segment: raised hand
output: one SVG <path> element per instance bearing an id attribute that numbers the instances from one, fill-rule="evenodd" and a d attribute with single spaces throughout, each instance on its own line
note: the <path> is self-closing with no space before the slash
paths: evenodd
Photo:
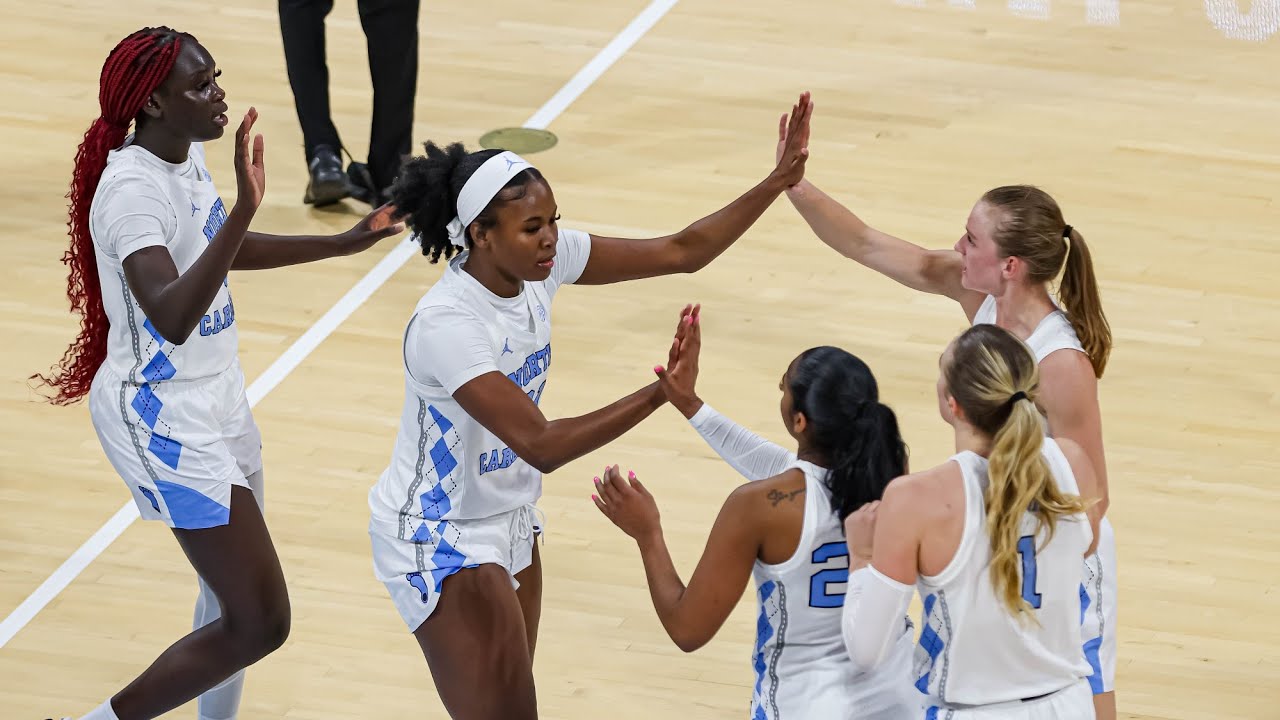
<path id="1" fill-rule="evenodd" d="M 661 534 L 660 515 L 656 502 L 651 494 L 640 482 L 633 472 L 628 473 L 628 479 L 624 480 L 616 464 L 606 468 L 603 478 L 599 477 L 594 479 L 596 491 L 592 498 L 597 507 L 609 520 L 639 543 L 643 543 Z"/>
<path id="2" fill-rule="evenodd" d="M 805 166 L 808 156 L 808 145 L 810 134 L 810 121 L 814 106 L 809 92 L 805 91 L 800 97 L 789 114 L 784 113 L 780 118 L 778 132 L 779 136 L 775 155 L 776 167 L 773 173 L 788 189 L 803 180 Z"/>
<path id="3" fill-rule="evenodd" d="M 243 204 L 246 209 L 253 211 L 259 207 L 265 193 L 265 171 L 263 162 L 264 142 L 261 134 L 251 137 L 251 130 L 258 117 L 255 107 L 250 107 L 236 133 L 236 145 L 234 159 L 237 184 L 237 205 Z"/>
<path id="4" fill-rule="evenodd" d="M 658 366 L 654 368 L 661 387 L 668 401 L 687 418 L 691 418 L 704 404 L 696 394 L 696 382 L 698 373 L 701 341 L 700 316 L 700 305 L 687 305 L 681 312 L 666 367 Z"/>
<path id="5" fill-rule="evenodd" d="M 374 210 L 348 231 L 342 234 L 341 238 L 344 254 L 353 254 L 366 250 L 382 239 L 399 234 L 405 230 L 404 214 L 389 203 Z"/>

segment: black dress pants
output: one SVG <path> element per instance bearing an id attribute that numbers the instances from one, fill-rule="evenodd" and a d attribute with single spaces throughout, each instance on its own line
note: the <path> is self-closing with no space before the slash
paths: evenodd
<path id="1" fill-rule="evenodd" d="M 370 172 L 378 189 L 389 186 L 397 173 L 402 159 L 411 152 L 413 119 L 418 65 L 418 20 L 420 0 L 357 0 L 357 7 L 366 41 L 373 91 L 373 108 L 368 159 Z M 333 0 L 279 0 L 278 4 L 287 71 L 303 136 L 308 162 L 317 145 L 327 144 L 337 149 L 343 146 L 330 114 L 328 73 L 325 50 L 325 18 L 333 7 Z"/>

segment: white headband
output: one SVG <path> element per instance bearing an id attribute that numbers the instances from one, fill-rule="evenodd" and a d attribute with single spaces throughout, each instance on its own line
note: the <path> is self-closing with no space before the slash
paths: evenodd
<path id="1" fill-rule="evenodd" d="M 504 151 L 486 160 L 466 182 L 458 197 L 457 206 L 458 214 L 448 225 L 449 239 L 452 245 L 465 249 L 466 245 L 466 229 L 488 205 L 500 190 L 516 175 L 532 166 L 521 157 L 510 151 Z"/>

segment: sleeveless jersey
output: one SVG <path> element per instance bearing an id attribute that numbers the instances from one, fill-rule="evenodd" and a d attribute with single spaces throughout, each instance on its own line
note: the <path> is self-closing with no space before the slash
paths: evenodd
<path id="1" fill-rule="evenodd" d="M 1065 313 L 1059 309 L 1047 315 L 1025 341 L 1035 356 L 1037 363 L 1041 362 L 1050 354 L 1061 349 L 1071 349 L 1083 353 L 1085 352 L 1074 329 Z M 996 297 L 988 296 L 975 314 L 972 324 L 996 324 L 997 316 Z"/>
<path id="2" fill-rule="evenodd" d="M 751 720 L 783 720 L 813 718 L 838 720 L 906 718 L 918 704 L 918 698 L 911 698 L 908 676 L 912 643 L 911 624 L 907 618 L 900 619 L 899 638 L 888 660 L 869 673 L 857 674 L 844 646 L 841 624 L 848 574 L 848 550 L 841 523 L 831 506 L 831 499 L 823 480 L 828 470 L 798 459 L 789 466 L 805 473 L 805 503 L 803 527 L 795 554 L 783 563 L 772 565 L 756 561 L 753 571 L 758 598 L 757 633 L 752 660 L 755 673 L 751 711 Z"/>
<path id="3" fill-rule="evenodd" d="M 1036 697 L 1060 690 L 1088 676 L 1091 670 L 1081 650 L 1084 555 L 1093 538 L 1086 515 L 1059 518 L 1051 539 L 1043 528 L 1037 535 L 1035 515 L 1027 513 L 1022 520 L 1018 549 L 1021 560 L 1022 597 L 1035 609 L 1020 622 L 997 596 L 990 573 L 991 552 L 986 517 L 987 459 L 966 450 L 950 458 L 961 467 L 965 491 L 965 523 L 961 541 L 953 559 L 941 573 L 932 577 L 920 575 L 917 586 L 923 601 L 923 628 L 916 651 L 914 677 L 917 690 L 927 695 L 927 704 L 940 707 L 985 705 Z M 1053 439 L 1045 438 L 1042 454 L 1058 487 L 1065 494 L 1078 494 L 1078 488 L 1067 460 Z"/>

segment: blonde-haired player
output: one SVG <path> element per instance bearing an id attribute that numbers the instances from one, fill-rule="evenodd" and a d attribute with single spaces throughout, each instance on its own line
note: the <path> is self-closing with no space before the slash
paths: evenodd
<path id="1" fill-rule="evenodd" d="M 851 570 L 844 612 L 846 645 L 855 665 L 866 670 L 879 665 L 893 639 L 883 629 L 907 607 L 916 585 L 923 599 L 923 618 L 913 680 L 925 697 L 925 719 L 1049 720 L 1095 717 L 1089 678 L 1091 669 L 1081 649 L 1083 557 L 1093 551 L 1098 523 L 1096 477 L 1087 454 L 1074 441 L 1045 438 L 1035 403 L 1039 388 L 1038 366 L 1027 346 L 1006 330 L 986 324 L 972 327 L 952 342 L 942 357 L 938 391 L 941 415 L 954 427 L 956 454 L 940 466 L 893 480 L 880 503 L 868 505 L 846 520 Z"/>

